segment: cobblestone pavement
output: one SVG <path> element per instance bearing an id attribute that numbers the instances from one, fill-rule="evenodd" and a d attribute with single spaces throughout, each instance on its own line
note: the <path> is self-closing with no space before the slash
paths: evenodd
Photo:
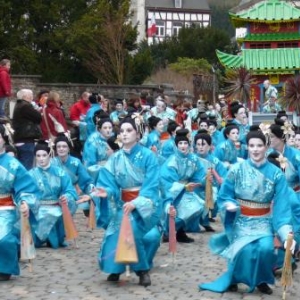
<path id="1" fill-rule="evenodd" d="M 224 300 L 239 299 L 249 300 L 272 299 L 282 299 L 282 289 L 278 281 L 274 287 L 274 291 L 271 296 L 263 295 L 256 291 L 251 294 L 246 293 L 246 287 L 239 286 L 239 292 L 219 294 L 198 290 L 198 283 L 213 280 L 227 268 L 224 260 L 210 254 L 207 245 L 210 233 L 191 234 L 195 239 L 195 243 L 189 244 L 179 244 L 175 264 L 168 253 L 168 244 L 162 244 L 155 259 L 155 266 L 151 271 L 152 286 L 146 288 L 139 286 L 137 277 L 133 274 L 128 278 L 123 274 L 119 283 L 110 283 L 106 281 L 107 274 L 101 273 L 98 267 L 97 256 L 103 231 L 97 229 L 92 240 L 92 234 L 85 229 L 85 219 L 81 212 L 77 212 L 75 218 L 80 235 L 78 239 L 78 249 L 71 248 L 62 248 L 58 250 L 43 248 L 37 250 L 37 256 L 33 264 L 33 270 L 30 274 L 27 263 L 21 263 L 21 276 L 12 278 L 9 282 L 0 282 L 0 300 L 26 299 L 33 300 L 108 300 L 115 299 L 130 300 L 134 299 L 149 300 L 178 300 L 182 299 L 199 300 L 220 299 Z M 293 286 L 287 292 L 287 300 L 299 300 L 299 270 L 295 270 Z M 212 225 L 220 231 L 220 224 L 216 223 Z"/>

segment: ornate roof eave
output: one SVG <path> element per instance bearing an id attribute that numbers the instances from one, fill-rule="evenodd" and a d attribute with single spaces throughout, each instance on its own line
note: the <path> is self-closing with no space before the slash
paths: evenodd
<path id="1" fill-rule="evenodd" d="M 286 23 L 299 22 L 300 20 L 300 18 L 294 19 L 284 19 L 276 20 L 260 19 L 240 18 L 235 15 L 230 15 L 230 18 L 231 22 L 235 28 L 244 27 L 248 24 L 251 23 L 262 23 L 267 24 L 282 23 Z"/>
<path id="2" fill-rule="evenodd" d="M 251 71 L 252 73 L 256 75 L 271 74 L 294 74 L 295 70 L 300 70 L 300 61 L 298 62 L 298 66 L 288 67 L 273 67 L 274 64 L 270 64 L 273 66 L 272 67 L 266 66 L 262 66 L 258 67 L 252 64 L 248 60 L 248 66 L 247 64 L 247 60 L 245 63 L 245 59 L 243 56 L 243 52 L 239 55 L 234 55 L 225 53 L 218 50 L 216 50 L 216 53 L 218 58 L 220 62 L 225 68 L 232 69 L 242 67 L 244 67 Z M 259 53 L 260 52 L 264 50 L 258 49 Z M 245 50 L 248 51 L 255 51 L 254 49 L 252 50 Z"/>
<path id="3" fill-rule="evenodd" d="M 281 41 L 299 41 L 300 39 L 300 33 L 296 32 L 294 33 L 272 33 L 258 34 L 260 33 L 254 34 L 248 34 L 244 37 L 237 38 L 237 40 L 239 43 L 246 42 L 262 42 Z"/>

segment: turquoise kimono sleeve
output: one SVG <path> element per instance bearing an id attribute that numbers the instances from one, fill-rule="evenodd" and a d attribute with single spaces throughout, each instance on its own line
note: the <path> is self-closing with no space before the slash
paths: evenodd
<path id="1" fill-rule="evenodd" d="M 283 173 L 279 170 L 275 178 L 276 182 L 275 189 L 275 194 L 273 202 L 273 226 L 275 231 L 278 232 L 280 238 L 283 243 L 285 241 L 289 232 L 292 232 L 292 218 L 291 205 L 289 201 L 286 200 L 290 197 L 293 197 L 292 191 L 288 187 L 287 182 Z"/>

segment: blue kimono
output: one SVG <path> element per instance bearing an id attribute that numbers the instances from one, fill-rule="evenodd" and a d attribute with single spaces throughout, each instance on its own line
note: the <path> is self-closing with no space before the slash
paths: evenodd
<path id="1" fill-rule="evenodd" d="M 288 183 L 290 187 L 298 191 L 300 188 L 300 151 L 294 148 L 287 145 L 285 145 L 284 148 L 282 155 L 287 159 L 287 165 L 284 173 Z M 274 149 L 270 148 L 267 153 L 276 152 L 280 154 L 280 153 Z M 299 195 L 299 201 L 300 199 L 300 193 L 296 193 Z"/>
<path id="2" fill-rule="evenodd" d="M 246 154 L 245 145 L 241 143 L 241 148 L 237 149 L 233 142 L 228 139 L 223 142 L 217 146 L 213 152 L 213 155 L 218 158 L 218 159 L 224 163 L 226 162 L 230 164 L 230 165 L 234 164 L 238 162 L 238 157 L 241 158 L 246 158 Z"/>
<path id="3" fill-rule="evenodd" d="M 169 211 L 170 205 L 173 205 L 177 211 L 175 220 L 176 230 L 181 228 L 185 229 L 195 222 L 194 221 L 199 219 L 204 210 L 204 201 L 199 197 L 195 191 L 191 192 L 187 191 L 185 187 L 186 183 L 199 183 L 203 186 L 205 186 L 205 180 L 206 176 L 204 168 L 196 155 L 192 153 L 184 154 L 176 150 L 175 154 L 169 157 L 167 160 L 162 166 L 160 170 L 160 185 L 163 201 L 163 209 L 164 213 L 163 217 L 165 234 L 168 235 L 169 230 L 168 225 Z"/>
<path id="4" fill-rule="evenodd" d="M 19 208 L 22 201 L 27 203 L 32 214 L 36 215 L 38 210 L 38 200 L 37 202 L 38 190 L 36 184 L 29 175 L 28 172 L 18 160 L 3 152 L 0 156 L 0 235 L 0 273 L 16 275 L 19 275 L 20 272 L 18 260 L 18 252 L 20 241 L 19 233 L 15 226 L 19 217 Z M 8 205 L 7 200 L 5 201 L 8 197 L 12 197 L 13 203 L 12 205 Z"/>
<path id="5" fill-rule="evenodd" d="M 107 192 L 107 198 L 101 198 L 93 197 L 97 208 L 100 212 L 99 220 L 96 222 L 102 224 L 106 228 L 105 235 L 99 255 L 99 265 L 102 270 L 107 273 L 123 273 L 125 270 L 125 264 L 115 262 L 115 253 L 118 241 L 121 223 L 123 216 L 123 207 L 125 199 L 121 199 L 123 194 L 133 189 L 139 194 L 131 201 L 135 207 L 130 216 L 138 257 L 138 262 L 130 264 L 131 269 L 135 271 L 145 271 L 150 269 L 153 258 L 159 246 L 161 235 L 158 229 L 161 207 L 159 199 L 158 179 L 159 169 L 157 159 L 153 153 L 142 145 L 137 144 L 128 152 L 122 149 L 112 155 L 102 169 L 96 185 L 98 187 L 103 187 Z"/>
<path id="6" fill-rule="evenodd" d="M 57 156 L 52 159 L 51 164 L 59 167 L 63 168 L 70 177 L 73 185 L 74 187 L 78 186 L 78 187 L 82 192 L 84 194 L 90 194 L 92 191 L 94 187 L 93 180 L 79 159 L 75 157 L 69 155 L 66 161 L 64 162 Z M 89 208 L 89 202 L 85 202 L 78 205 L 79 208 L 88 210 Z"/>
<path id="7" fill-rule="evenodd" d="M 207 169 L 210 168 L 214 169 L 217 174 L 223 179 L 226 177 L 227 171 L 226 167 L 223 164 L 219 159 L 211 154 L 207 154 L 206 156 L 202 156 L 198 154 L 199 156 L 200 161 L 204 167 L 205 169 L 205 173 L 207 173 Z M 221 185 L 220 184 L 213 175 L 212 189 L 213 195 L 213 200 L 215 204 L 215 208 L 212 211 L 212 217 L 216 217 L 218 209 L 217 208 L 217 195 Z M 205 188 L 202 188 L 200 192 L 200 197 L 205 200 Z M 208 225 L 208 216 L 207 214 L 206 222 L 202 223 L 202 225 Z"/>
<path id="8" fill-rule="evenodd" d="M 110 119 L 112 120 L 113 124 L 118 124 L 120 121 L 119 117 L 122 116 L 123 116 L 123 117 L 127 115 L 127 112 L 124 110 L 120 111 L 113 111 L 110 115 Z"/>
<path id="9" fill-rule="evenodd" d="M 226 178 L 219 192 L 218 200 L 217 200 L 224 226 L 225 232 L 220 234 L 215 235 L 211 238 L 210 245 L 212 251 L 227 259 L 228 263 L 228 270 L 221 277 L 210 283 L 199 285 L 200 289 L 209 290 L 220 293 L 224 292 L 233 284 L 243 283 L 249 287 L 249 292 L 252 292 L 256 286 L 262 283 L 270 284 L 274 284 L 273 268 L 276 258 L 274 252 L 274 245 L 273 240 L 274 232 L 277 232 L 283 243 L 288 233 L 292 231 L 291 222 L 291 210 L 289 202 L 285 199 L 293 197 L 292 192 L 289 188 L 283 173 L 276 167 L 267 161 L 258 167 L 249 159 L 241 163 L 234 165 L 228 173 Z M 226 211 L 226 203 L 233 203 L 238 206 L 238 210 L 235 212 Z M 273 201 L 273 213 L 270 211 L 272 199 Z"/>
<path id="10" fill-rule="evenodd" d="M 174 137 L 170 137 L 169 139 L 165 141 L 165 142 L 162 146 L 161 151 L 161 155 L 166 159 L 173 154 L 174 154 L 177 148 L 175 143 L 175 139 Z"/>
<path id="11" fill-rule="evenodd" d="M 246 125 L 240 123 L 237 119 L 233 119 L 231 122 L 231 124 L 233 124 L 237 126 L 238 126 L 239 130 L 239 140 L 242 144 L 246 145 L 247 144 L 246 141 L 246 137 L 250 129 L 250 125 L 246 124 Z"/>
<path id="12" fill-rule="evenodd" d="M 217 130 L 211 134 L 212 141 L 212 145 L 214 148 L 218 145 L 226 140 L 225 137 L 224 137 L 222 132 L 218 130 Z"/>
<path id="13" fill-rule="evenodd" d="M 88 167 L 102 163 L 100 162 L 102 161 L 106 161 L 108 158 L 107 152 L 108 146 L 106 139 L 101 135 L 99 131 L 96 131 L 89 136 L 84 145 L 83 152 L 83 160 L 84 166 L 88 168 Z"/>
<path id="14" fill-rule="evenodd" d="M 160 139 L 160 135 L 161 136 L 159 132 L 155 130 L 153 130 L 148 134 L 147 139 L 144 145 L 155 153 L 157 156 L 159 164 L 162 164 L 165 160 L 165 159 L 161 154 L 162 144 Z"/>
<path id="15" fill-rule="evenodd" d="M 86 128 L 86 132 L 87 138 L 93 133 L 96 131 L 96 125 L 93 120 L 93 119 L 95 112 L 101 110 L 101 105 L 98 103 L 93 103 L 89 109 L 88 110 L 85 117 Z"/>
<path id="16" fill-rule="evenodd" d="M 75 189 L 72 184 L 70 176 L 61 168 L 50 164 L 46 169 L 36 167 L 28 171 L 37 184 L 41 194 L 40 203 L 40 208 L 38 214 L 37 223 L 33 225 L 34 231 L 34 238 L 36 247 L 39 247 L 46 242 L 50 244 L 52 248 L 57 248 L 60 246 L 65 246 L 64 240 L 65 236 L 62 214 L 62 210 L 59 202 L 59 198 L 64 195 L 67 199 L 68 204 L 71 214 L 75 214 L 76 206 L 77 194 Z"/>

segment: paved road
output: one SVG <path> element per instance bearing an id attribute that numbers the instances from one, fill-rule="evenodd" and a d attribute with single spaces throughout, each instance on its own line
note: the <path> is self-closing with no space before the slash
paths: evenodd
<path id="1" fill-rule="evenodd" d="M 137 299 L 146 300 L 176 300 L 187 299 L 191 300 L 230 299 L 258 300 L 263 299 L 282 299 L 282 290 L 278 281 L 274 287 L 274 292 L 272 296 L 263 295 L 256 291 L 251 294 L 245 293 L 245 287 L 241 286 L 239 293 L 231 293 L 217 294 L 205 291 L 199 292 L 197 287 L 200 282 L 210 281 L 222 273 L 226 269 L 225 260 L 211 255 L 208 249 L 207 244 L 210 234 L 204 233 L 191 235 L 196 239 L 194 244 L 179 244 L 175 265 L 168 253 L 168 244 L 162 244 L 155 259 L 155 266 L 151 272 L 152 286 L 145 288 L 138 285 L 138 279 L 133 273 L 128 280 L 124 274 L 118 284 L 106 282 L 107 274 L 101 273 L 98 268 L 97 255 L 101 238 L 103 234 L 102 230 L 96 230 L 92 240 L 92 234 L 85 229 L 85 220 L 81 212 L 78 212 L 75 217 L 80 236 L 78 240 L 78 249 L 68 249 L 64 248 L 56 250 L 46 248 L 38 249 L 37 257 L 34 261 L 32 274 L 30 273 L 28 267 L 25 263 L 21 264 L 21 276 L 12 278 L 9 282 L 0 282 L 0 300 L 26 299 L 31 300 L 108 300 L 116 299 L 129 300 Z M 287 300 L 300 300 L 299 269 L 294 274 L 294 283 L 287 293 Z M 220 230 L 220 223 L 214 226 Z"/>

